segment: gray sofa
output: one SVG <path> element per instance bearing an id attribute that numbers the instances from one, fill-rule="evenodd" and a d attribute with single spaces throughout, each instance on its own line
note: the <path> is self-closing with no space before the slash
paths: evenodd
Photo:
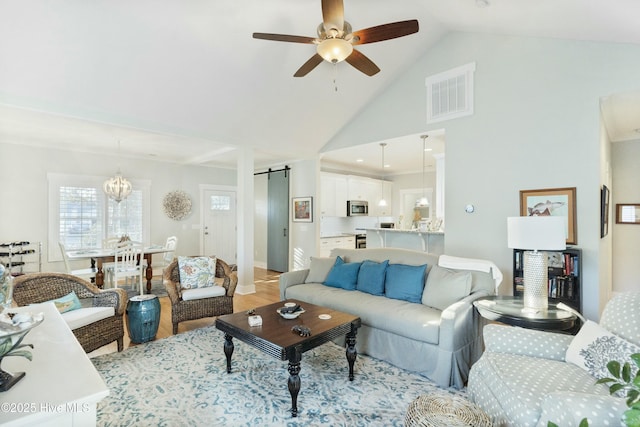
<path id="1" fill-rule="evenodd" d="M 591 426 L 622 426 L 621 417 L 626 408 L 625 400 L 621 397 L 610 396 L 607 385 L 596 384 L 597 378 L 612 376 L 604 369 L 609 360 L 623 361 L 628 355 L 640 350 L 640 317 L 640 293 L 630 293 L 616 296 L 608 302 L 601 316 L 600 325 L 588 321 L 576 336 L 525 329 L 501 325 L 487 325 L 484 330 L 485 352 L 472 368 L 469 376 L 468 391 L 470 398 L 492 418 L 495 426 L 531 426 L 546 427 L 549 420 L 560 426 L 578 426 L 581 419 L 587 417 Z M 584 359 L 584 365 L 575 364 L 577 355 Z"/>
<path id="2" fill-rule="evenodd" d="M 435 267 L 443 257 L 423 252 L 392 248 L 377 248 L 373 249 L 333 249 L 330 258 L 312 258 L 310 269 L 287 272 L 280 275 L 280 296 L 282 300 L 295 299 L 357 315 L 362 319 L 362 325 L 358 332 L 356 347 L 359 353 L 364 354 L 387 361 L 394 365 L 424 375 L 443 387 L 453 386 L 461 389 L 465 385 L 470 367 L 481 355 L 483 346 L 481 330 L 483 322 L 472 305 L 473 301 L 481 297 L 494 294 L 502 278 L 501 273 L 494 264 L 483 260 L 447 257 L 447 265 L 454 268 Z M 394 278 L 389 277 L 390 267 L 386 268 L 384 295 L 375 295 L 359 289 L 349 290 L 325 285 L 324 283 L 337 255 L 348 263 L 361 263 L 366 260 L 381 262 L 388 260 L 389 264 L 416 266 L 427 265 L 426 276 L 422 281 L 424 292 L 420 301 L 412 302 L 387 297 Z"/>

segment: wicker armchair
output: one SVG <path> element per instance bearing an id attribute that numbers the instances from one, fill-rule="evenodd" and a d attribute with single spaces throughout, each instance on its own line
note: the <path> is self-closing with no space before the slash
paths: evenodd
<path id="1" fill-rule="evenodd" d="M 93 307 L 114 307 L 115 315 L 72 330 L 75 336 L 85 351 L 88 353 L 117 340 L 118 351 L 123 351 L 124 322 L 123 318 L 128 300 L 126 291 L 122 289 L 112 289 L 102 290 L 91 283 L 79 277 L 61 273 L 46 272 L 27 274 L 16 277 L 14 283 L 13 298 L 18 306 L 25 306 L 30 304 L 41 303 L 62 297 L 74 290 L 80 300 L 91 298 Z"/>
<path id="2" fill-rule="evenodd" d="M 237 284 L 237 273 L 231 269 L 227 263 L 220 259 L 216 259 L 216 268 L 215 277 L 224 279 L 221 285 L 226 289 L 226 293 L 221 296 L 191 300 L 183 300 L 178 264 L 178 260 L 174 259 L 167 267 L 164 271 L 164 284 L 171 302 L 173 334 L 177 334 L 179 322 L 233 313 L 233 297 Z"/>

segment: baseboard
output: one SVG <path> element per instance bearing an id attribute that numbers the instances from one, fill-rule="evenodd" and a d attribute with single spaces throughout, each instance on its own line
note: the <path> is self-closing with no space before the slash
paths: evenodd
<path id="1" fill-rule="evenodd" d="M 256 261 L 254 259 L 254 267 L 265 269 L 267 269 L 267 264 L 266 262 Z"/>

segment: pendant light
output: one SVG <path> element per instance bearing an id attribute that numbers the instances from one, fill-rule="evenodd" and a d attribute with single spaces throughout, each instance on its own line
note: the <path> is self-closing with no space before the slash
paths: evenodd
<path id="1" fill-rule="evenodd" d="M 132 186 L 130 182 L 125 178 L 121 174 L 120 168 L 118 165 L 118 170 L 114 177 L 110 178 L 105 181 L 103 185 L 103 189 L 109 198 L 119 203 L 130 195 L 132 191 Z M 120 140 L 118 143 L 118 158 L 120 155 Z"/>
<path id="2" fill-rule="evenodd" d="M 423 197 L 418 200 L 417 205 L 419 207 L 428 207 L 429 203 L 426 194 L 425 171 L 425 162 L 426 140 L 429 135 L 425 134 L 420 136 L 423 142 L 422 153 L 422 183 Z"/>
<path id="3" fill-rule="evenodd" d="M 384 160 L 384 154 L 385 146 L 388 144 L 384 143 L 380 143 L 381 148 L 382 152 L 382 161 L 381 165 L 382 171 L 381 194 L 381 198 L 378 204 L 378 206 L 382 207 L 386 207 L 387 206 L 387 202 L 384 198 L 384 169 L 385 165 Z"/>

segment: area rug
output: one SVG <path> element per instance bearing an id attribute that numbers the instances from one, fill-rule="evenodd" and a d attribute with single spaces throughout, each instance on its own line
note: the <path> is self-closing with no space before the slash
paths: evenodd
<path id="1" fill-rule="evenodd" d="M 298 397 L 298 418 L 293 418 L 290 412 L 291 400 L 287 385 L 288 376 L 287 362 L 278 360 L 237 340 L 232 359 L 232 373 L 227 375 L 222 333 L 213 327 L 206 327 L 130 348 L 123 352 L 99 356 L 91 360 L 104 379 L 110 391 L 110 395 L 98 404 L 97 425 L 102 426 L 302 426 L 402 426 L 408 406 L 419 395 L 436 391 L 465 396 L 464 392 L 453 389 L 441 390 L 428 379 L 367 356 L 357 355 L 354 381 L 350 383 L 344 349 L 330 342 L 303 354 L 301 366 L 301 390 Z"/>

